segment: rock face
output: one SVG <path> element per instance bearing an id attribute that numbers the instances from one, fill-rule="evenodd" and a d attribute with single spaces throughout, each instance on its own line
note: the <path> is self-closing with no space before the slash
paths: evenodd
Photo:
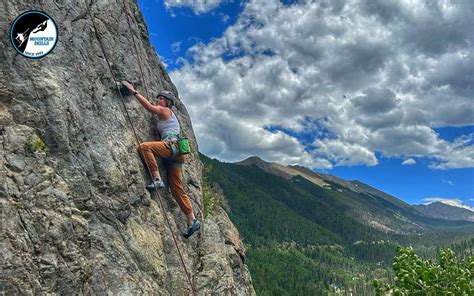
<path id="1" fill-rule="evenodd" d="M 2 62 L 0 66 L 0 199 L 1 205 L 0 294 L 36 294 L 187 295 L 192 294 L 171 235 L 175 236 L 196 294 L 242 295 L 255 294 L 247 267 L 243 261 L 243 247 L 237 231 L 223 210 L 219 210 L 204 221 L 201 232 L 187 240 L 180 235 L 185 226 L 185 217 L 170 194 L 162 189 L 163 212 L 156 195 L 151 195 L 143 188 L 149 179 L 137 151 L 138 144 L 127 116 L 126 109 L 139 138 L 145 141 L 153 140 L 153 117 L 131 96 L 125 96 L 123 102 L 112 77 L 117 80 L 128 79 L 150 99 L 161 89 L 177 92 L 149 41 L 146 26 L 136 3 L 131 1 L 62 1 L 3 1 L 0 5 L 2 13 L 1 30 L 7 32 L 11 21 L 23 11 L 33 9 L 45 11 L 56 21 L 60 33 L 58 45 L 47 57 L 36 60 L 27 59 L 16 53 L 7 38 L 2 38 L 0 52 Z M 193 150 L 183 168 L 184 183 L 196 211 L 202 207 L 201 176 L 202 165 L 198 157 L 196 143 L 190 119 L 184 105 L 179 100 L 174 110 L 180 121 L 185 135 L 190 138 Z M 164 212 L 172 227 L 167 226 Z"/>

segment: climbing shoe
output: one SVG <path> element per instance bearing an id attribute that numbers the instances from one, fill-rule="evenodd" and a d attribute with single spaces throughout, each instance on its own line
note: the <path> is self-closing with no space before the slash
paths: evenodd
<path id="1" fill-rule="evenodd" d="M 158 179 L 159 180 L 154 179 L 156 180 L 152 180 L 154 181 L 145 187 L 149 190 L 160 189 L 165 187 L 165 185 L 162 180 Z"/>
<path id="2" fill-rule="evenodd" d="M 182 233 L 185 238 L 188 238 L 193 234 L 200 229 L 200 223 L 198 219 L 194 219 L 194 221 L 192 225 L 188 227 L 186 231 Z"/>

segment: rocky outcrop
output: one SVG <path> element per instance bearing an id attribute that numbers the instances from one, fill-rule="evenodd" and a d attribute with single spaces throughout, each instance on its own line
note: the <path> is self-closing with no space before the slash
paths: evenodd
<path id="1" fill-rule="evenodd" d="M 148 178 L 137 151 L 137 142 L 129 120 L 133 123 L 138 137 L 145 141 L 153 139 L 153 118 L 130 96 L 120 97 L 113 79 L 119 80 L 127 78 L 149 97 L 164 89 L 178 93 L 149 42 L 147 30 L 136 3 L 131 1 L 62 1 L 5 1 L 0 4 L 2 15 L 1 30 L 6 32 L 11 21 L 21 12 L 31 9 L 43 10 L 53 17 L 58 25 L 60 34 L 59 41 L 53 52 L 43 59 L 29 60 L 16 53 L 6 38 L 2 38 L 0 52 L 2 62 L 0 66 L 0 199 L 1 205 L 0 294 L 36 294 L 187 295 L 192 293 L 181 264 L 171 233 L 175 236 L 197 295 L 243 295 L 254 294 L 248 269 L 243 261 L 243 248 L 237 231 L 223 210 L 219 210 L 204 221 L 201 233 L 186 241 L 180 234 L 185 225 L 185 218 L 169 192 L 162 192 L 163 212 L 158 200 L 143 189 Z M 184 105 L 179 100 L 175 110 L 187 137 L 191 139 L 193 151 L 184 167 L 184 183 L 196 210 L 202 207 L 201 168 L 191 122 Z M 167 226 L 165 213 L 172 227 Z"/>

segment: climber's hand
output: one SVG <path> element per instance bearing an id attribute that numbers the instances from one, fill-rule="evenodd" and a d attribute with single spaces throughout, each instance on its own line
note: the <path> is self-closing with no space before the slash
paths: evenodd
<path id="1" fill-rule="evenodd" d="M 126 81 L 122 81 L 121 83 L 132 93 L 136 92 L 135 91 L 134 86 L 128 82 Z"/>

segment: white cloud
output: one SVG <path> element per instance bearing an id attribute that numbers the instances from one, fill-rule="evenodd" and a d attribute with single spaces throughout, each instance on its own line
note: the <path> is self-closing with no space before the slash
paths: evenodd
<path id="1" fill-rule="evenodd" d="M 454 186 L 454 183 L 453 182 L 449 180 L 444 180 L 443 178 L 443 183 L 445 183 L 451 186 Z"/>
<path id="2" fill-rule="evenodd" d="M 463 167 L 474 167 L 474 146 L 471 144 L 474 139 L 474 134 L 470 134 L 470 135 L 458 137 L 453 143 L 449 143 L 444 141 L 439 144 L 440 149 L 437 154 L 438 158 L 441 162 L 431 164 L 430 167 L 436 169 L 462 168 Z"/>
<path id="3" fill-rule="evenodd" d="M 221 17 L 222 22 L 227 23 L 230 19 L 229 15 L 221 13 L 220 15 Z"/>
<path id="4" fill-rule="evenodd" d="M 402 165 L 412 165 L 416 164 L 416 161 L 412 158 L 411 158 L 404 160 L 402 163 Z"/>
<path id="5" fill-rule="evenodd" d="M 318 154 L 323 156 L 341 166 L 344 165 L 348 166 L 355 165 L 365 164 L 371 166 L 376 165 L 378 162 L 374 154 L 375 153 L 360 145 L 352 143 L 346 143 L 340 140 L 332 139 L 327 139 L 321 140 L 317 139 L 314 144 L 316 148 Z"/>
<path id="6" fill-rule="evenodd" d="M 423 201 L 425 201 L 425 204 L 430 204 L 436 202 L 441 202 L 445 204 L 462 208 L 469 210 L 474 212 L 474 208 L 463 203 L 463 201 L 457 198 L 450 199 L 446 198 L 430 197 L 428 198 L 424 198 Z"/>
<path id="7" fill-rule="evenodd" d="M 473 125 L 474 121 L 474 87 L 474 78 L 470 73 L 474 65 L 473 36 L 468 28 L 474 27 L 474 10 L 451 3 L 437 2 L 429 7 L 420 1 L 318 1 L 304 1 L 289 5 L 285 5 L 275 0 L 254 0 L 248 2 L 235 24 L 227 28 L 223 35 L 207 44 L 198 43 L 187 52 L 187 59 L 181 59 L 182 67 L 170 74 L 190 112 L 202 153 L 225 160 L 240 160 L 246 155 L 257 154 L 265 159 L 300 161 L 323 167 L 334 165 L 378 164 L 375 152 L 387 157 L 397 157 L 409 160 L 415 157 L 425 157 L 432 161 L 430 169 L 444 169 L 474 167 L 474 135 L 464 135 L 452 141 L 444 140 L 434 131 L 434 127 Z M 306 146 L 294 135 L 302 131 L 319 136 Z M 265 129 L 270 126 L 280 127 L 280 132 L 272 133 Z M 314 126 L 308 125 L 308 121 L 320 123 Z M 265 141 L 259 137 L 271 137 Z"/>
<path id="8" fill-rule="evenodd" d="M 187 7 L 192 9 L 195 14 L 200 14 L 205 13 L 212 10 L 216 8 L 221 4 L 222 0 L 165 0 L 164 3 L 166 9 L 169 9 L 177 7 Z"/>
<path id="9" fill-rule="evenodd" d="M 182 42 L 178 41 L 173 43 L 172 42 L 171 49 L 173 53 L 177 53 L 181 50 L 180 47 Z"/>

